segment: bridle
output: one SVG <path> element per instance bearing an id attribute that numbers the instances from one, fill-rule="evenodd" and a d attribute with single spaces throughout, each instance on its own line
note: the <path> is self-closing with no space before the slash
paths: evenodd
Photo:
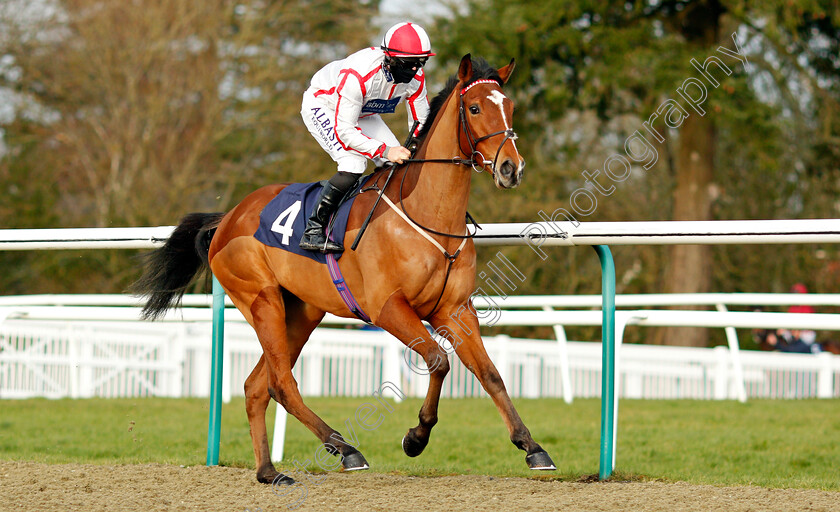
<path id="1" fill-rule="evenodd" d="M 475 139 L 467 122 L 466 117 L 464 98 L 465 93 L 475 86 L 484 83 L 499 85 L 496 80 L 488 79 L 482 79 L 474 82 L 465 87 L 460 91 L 459 98 L 459 121 L 462 129 L 458 133 L 458 140 L 459 148 L 461 148 L 461 133 L 465 133 L 471 152 L 469 160 L 465 161 L 471 166 L 473 170 L 480 173 L 484 170 L 484 166 L 492 163 L 492 167 L 494 178 L 497 161 L 502 148 L 509 139 L 514 141 L 519 138 L 513 129 L 508 129 L 502 130 L 485 135 Z M 492 162 L 484 159 L 484 155 L 477 150 L 477 145 L 482 141 L 501 134 L 505 135 L 497 150 Z M 476 164 L 480 162 L 481 168 L 476 169 Z M 481 158 L 476 160 L 476 155 Z"/>
<path id="2" fill-rule="evenodd" d="M 486 170 L 486 165 L 492 165 L 491 174 L 495 177 L 497 160 L 502 149 L 508 140 L 517 140 L 518 136 L 513 129 L 500 130 L 475 139 L 467 121 L 464 97 L 465 93 L 475 86 L 481 84 L 490 84 L 499 85 L 499 81 L 492 79 L 481 79 L 473 82 L 461 89 L 459 96 L 459 116 L 458 147 L 462 151 L 461 137 L 463 132 L 469 144 L 470 154 L 468 160 L 458 156 L 448 159 L 405 159 L 403 163 L 447 163 L 470 166 L 474 171 L 480 173 Z M 419 223 L 409 215 L 403 203 L 403 187 L 408 173 L 404 172 L 402 177 L 399 189 L 399 204 L 404 214 L 414 223 L 425 231 L 441 236 L 460 239 L 473 237 L 475 233 L 462 235 L 440 232 L 425 226 Z M 476 147 L 479 143 L 492 137 L 504 134 L 505 135 L 496 152 L 493 160 L 486 160 L 484 156 Z"/>
<path id="3" fill-rule="evenodd" d="M 403 163 L 447 163 L 471 166 L 473 170 L 479 173 L 485 170 L 487 165 L 492 165 L 492 173 L 494 177 L 496 164 L 502 148 L 509 139 L 514 141 L 519 138 L 513 129 L 500 130 L 480 137 L 474 138 L 466 118 L 466 112 L 464 100 L 465 93 L 475 86 L 481 84 L 490 84 L 499 85 L 499 82 L 493 79 L 481 79 L 473 82 L 460 90 L 459 97 L 459 120 L 458 143 L 459 149 L 463 147 L 461 143 L 462 133 L 466 135 L 470 150 L 470 156 L 467 160 L 459 156 L 447 159 L 405 159 Z M 497 150 L 493 160 L 486 160 L 483 154 L 477 150 L 477 146 L 480 142 L 501 134 L 505 135 Z"/>

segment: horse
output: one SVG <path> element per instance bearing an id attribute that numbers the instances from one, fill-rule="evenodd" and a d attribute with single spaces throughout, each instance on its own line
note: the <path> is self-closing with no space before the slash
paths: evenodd
<path id="1" fill-rule="evenodd" d="M 475 290 L 476 250 L 467 230 L 467 205 L 473 172 L 490 175 L 498 189 L 513 189 L 521 183 L 524 166 L 512 127 L 513 102 L 501 91 L 514 69 L 515 60 L 497 70 L 468 54 L 461 59 L 458 71 L 431 103 L 427 125 L 422 128 L 415 157 L 394 169 L 393 180 L 386 185 L 386 169 L 378 169 L 370 176 L 387 204 L 381 204 L 374 189 L 358 194 L 347 222 L 346 241 L 357 235 L 364 218 L 373 209 L 368 227 L 356 250 L 346 250 L 339 261 L 347 285 L 372 323 L 388 332 L 422 357 L 429 371 L 429 386 L 418 416 L 419 424 L 409 429 L 401 444 L 409 457 L 421 455 L 438 420 L 438 406 L 443 380 L 451 368 L 446 354 L 421 321 L 425 320 L 436 330 L 449 332 L 458 357 L 480 382 L 500 412 L 514 446 L 526 452 L 526 462 L 531 469 L 556 469 L 549 455 L 534 439 L 515 409 L 499 373 L 485 351 L 471 297 Z M 333 456 L 339 455 L 343 471 L 369 468 L 366 458 L 304 403 L 291 372 L 306 341 L 327 312 L 352 319 L 354 314 L 340 296 L 325 266 L 311 259 L 270 247 L 255 239 L 261 211 L 288 183 L 265 186 L 251 193 L 228 213 L 197 213 L 186 215 L 163 246 L 148 254 L 144 273 L 132 291 L 148 297 L 142 314 L 151 320 L 177 305 L 193 278 L 208 266 L 231 299 L 256 333 L 264 353 L 245 382 L 246 407 L 259 482 L 293 484 L 293 480 L 277 471 L 271 462 L 264 415 L 272 398 L 311 431 Z"/>

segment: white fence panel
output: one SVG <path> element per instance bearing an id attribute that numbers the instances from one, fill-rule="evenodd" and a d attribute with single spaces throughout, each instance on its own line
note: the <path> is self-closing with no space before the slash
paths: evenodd
<path id="1" fill-rule="evenodd" d="M 0 396 L 14 398 L 33 396 L 82 398 L 96 396 L 120 397 L 131 396 L 183 396 L 178 340 L 171 333 L 157 329 L 144 329 L 141 324 L 126 330 L 126 324 L 101 322 L 96 324 L 59 323 L 7 321 L 0 330 Z"/>

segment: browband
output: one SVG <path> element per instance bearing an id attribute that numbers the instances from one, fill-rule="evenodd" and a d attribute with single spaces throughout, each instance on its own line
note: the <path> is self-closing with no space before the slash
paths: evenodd
<path id="1" fill-rule="evenodd" d="M 495 80 L 491 79 L 482 79 L 474 82 L 470 84 L 461 90 L 460 95 L 464 95 L 468 90 L 475 86 L 479 84 L 485 83 L 499 85 L 499 82 Z"/>

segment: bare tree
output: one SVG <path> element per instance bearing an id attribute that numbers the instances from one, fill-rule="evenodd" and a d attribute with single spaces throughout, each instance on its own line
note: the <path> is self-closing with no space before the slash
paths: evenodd
<path id="1" fill-rule="evenodd" d="M 340 1 L 200 0 L 44 0 L 50 7 L 45 16 L 21 18 L 19 9 L 0 8 L 0 53 L 20 71 L 16 81 L 0 79 L 2 85 L 51 114 L 48 119 L 18 119 L 10 129 L 19 143 L 22 134 L 29 134 L 27 145 L 5 174 L 16 172 L 42 177 L 24 185 L 42 190 L 59 226 L 122 226 L 175 223 L 182 214 L 197 209 L 225 210 L 254 187 L 274 181 L 302 180 L 326 172 L 324 156 L 299 120 L 300 98 L 310 76 L 325 62 L 345 51 L 371 43 L 370 20 L 379 2 Z M 114 263 L 113 273 L 121 280 L 119 268 L 126 263 Z"/>

